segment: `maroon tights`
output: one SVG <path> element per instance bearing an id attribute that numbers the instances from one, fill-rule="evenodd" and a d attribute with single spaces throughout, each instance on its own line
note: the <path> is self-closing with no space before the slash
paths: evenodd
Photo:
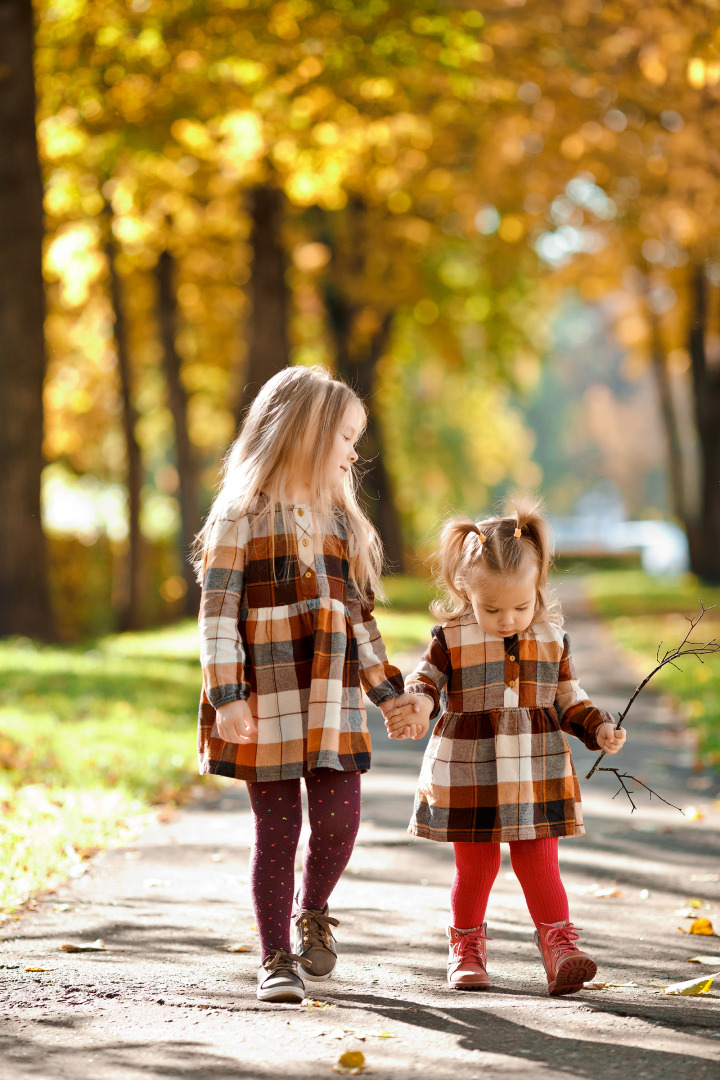
<path id="1" fill-rule="evenodd" d="M 254 818 L 255 834 L 250 865 L 250 884 L 263 958 L 276 949 L 290 950 L 290 920 L 294 891 L 294 862 L 302 825 L 302 807 L 300 779 L 247 783 Z M 360 819 L 360 774 L 319 768 L 313 775 L 305 778 L 308 802 L 310 837 L 305 853 L 299 902 L 302 907 L 320 911 L 324 908 L 351 855 Z"/>
<path id="2" fill-rule="evenodd" d="M 535 924 L 568 921 L 568 898 L 560 878 L 558 862 L 558 838 L 552 838 L 512 841 L 509 845 L 513 869 L 522 887 L 530 914 Z M 451 892 L 451 910 L 454 927 L 467 930 L 483 924 L 490 891 L 499 870 L 501 858 L 499 843 L 481 843 L 466 842 L 454 844 L 456 872 Z"/>

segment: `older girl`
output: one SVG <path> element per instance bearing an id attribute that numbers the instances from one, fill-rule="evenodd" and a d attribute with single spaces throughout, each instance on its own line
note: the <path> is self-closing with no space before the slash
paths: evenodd
<path id="1" fill-rule="evenodd" d="M 568 902 L 558 869 L 558 837 L 583 834 L 580 794 L 566 733 L 581 739 L 589 749 L 616 753 L 626 738 L 608 713 L 594 706 L 577 682 L 559 608 L 548 596 L 547 578 L 550 559 L 550 532 L 534 501 L 517 500 L 511 513 L 477 522 L 453 519 L 443 530 L 439 550 L 440 574 L 447 601 L 433 606 L 433 612 L 446 620 L 432 630 L 432 642 L 405 687 L 421 701 L 420 734 L 425 732 L 431 718 L 439 718 L 424 756 L 410 833 L 454 845 L 456 872 L 451 894 L 452 923 L 447 978 L 451 989 L 487 990 L 485 909 L 500 865 L 500 842 L 509 842 L 513 868 L 524 891 L 552 996 L 576 992 L 597 973 L 594 961 L 577 947 L 578 933 L 569 920 Z M 419 718 L 400 702 L 385 720 L 391 737 L 406 737 L 405 726 Z"/>
<path id="2" fill-rule="evenodd" d="M 381 566 L 379 537 L 357 504 L 353 466 L 357 459 L 356 444 L 365 426 L 365 409 L 353 391 L 321 368 L 288 367 L 262 386 L 225 461 L 223 481 L 199 540 L 199 568 L 202 585 L 200 622 L 203 687 L 199 716 L 200 771 L 246 780 L 256 829 L 249 873 L 262 953 L 257 996 L 264 1001 L 301 1001 L 306 994 L 298 963 L 309 980 L 325 980 L 331 975 L 337 960 L 327 901 L 352 852 L 360 814 L 360 774 L 370 766 L 370 745 L 361 687 L 384 712 L 392 700 L 406 701 L 401 673 L 389 664 L 372 612 Z M 301 778 L 306 782 L 311 833 L 293 913 L 294 860 L 302 823 Z M 293 919 L 294 951 L 289 940 Z"/>

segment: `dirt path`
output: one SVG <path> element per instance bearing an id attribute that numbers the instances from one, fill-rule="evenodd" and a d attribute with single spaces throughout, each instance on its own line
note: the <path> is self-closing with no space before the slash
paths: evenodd
<path id="1" fill-rule="evenodd" d="M 324 1007 L 260 1006 L 253 995 L 258 955 L 247 886 L 250 816 L 244 786 L 231 784 L 141 835 L 132 851 L 108 851 L 93 861 L 84 875 L 38 903 L 37 909 L 3 925 L 0 949 L 0 1074 L 4 1080 L 160 1080 L 165 1077 L 211 1080 L 250 1077 L 327 1077 L 342 1051 L 360 1048 L 378 1080 L 427 1074 L 431 1078 L 632 1078 L 707 1080 L 718 1075 L 720 1055 L 720 989 L 699 998 L 665 996 L 658 986 L 717 970 L 686 962 L 691 955 L 720 953 L 720 938 L 681 935 L 691 921 L 673 913 L 693 896 L 706 905 L 697 912 L 720 923 L 718 782 L 692 773 L 692 743 L 677 727 L 666 702 L 649 695 L 637 705 L 622 763 L 681 806 L 696 805 L 706 816 L 691 822 L 674 810 L 643 798 L 634 816 L 610 779 L 597 776 L 582 786 L 588 835 L 560 844 L 572 916 L 600 967 L 598 979 L 630 985 L 549 1000 L 527 912 L 506 854 L 488 911 L 493 992 L 482 995 L 449 993 L 444 985 L 445 937 L 452 858 L 449 846 L 410 840 L 406 833 L 421 747 L 388 743 L 377 724 L 375 765 L 364 781 L 364 821 L 350 867 L 333 898 L 341 955 L 335 979 L 311 990 Z M 637 680 L 574 592 L 567 588 L 566 608 L 583 685 L 610 709 L 620 708 Z M 107 952 L 65 953 L 59 947 L 66 942 L 89 942 L 103 938 Z M 573 741 L 577 772 L 583 776 L 594 757 Z M 595 895 L 615 883 L 620 896 Z M 227 945 L 250 947 L 249 953 L 228 953 Z"/>

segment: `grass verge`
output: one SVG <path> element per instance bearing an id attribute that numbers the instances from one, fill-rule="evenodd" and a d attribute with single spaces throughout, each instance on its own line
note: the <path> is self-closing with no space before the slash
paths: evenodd
<path id="1" fill-rule="evenodd" d="M 195 730 L 200 680 L 196 626 L 190 622 L 169 629 L 103 638 L 89 649 L 43 646 L 23 639 L 0 643 L 0 909 L 14 910 L 37 890 L 50 888 L 55 881 L 79 872 L 82 860 L 99 847 L 126 840 L 144 819 L 153 804 L 178 801 L 197 779 L 195 772 Z"/>
<path id="2" fill-rule="evenodd" d="M 590 573 L 584 580 L 596 611 L 606 619 L 617 642 L 635 658 L 640 673 L 647 674 L 655 664 L 658 647 L 662 644 L 661 653 L 678 645 L 688 629 L 686 617 L 699 614 L 701 599 L 707 608 L 717 603 L 718 607 L 705 615 L 693 634 L 693 641 L 720 640 L 720 588 L 703 585 L 690 573 L 676 579 L 655 579 L 636 569 Z M 698 731 L 700 766 L 720 767 L 720 655 L 707 657 L 704 664 L 693 658 L 682 661 L 680 669 L 667 665 L 654 679 L 654 687 L 674 696 L 683 717 Z"/>

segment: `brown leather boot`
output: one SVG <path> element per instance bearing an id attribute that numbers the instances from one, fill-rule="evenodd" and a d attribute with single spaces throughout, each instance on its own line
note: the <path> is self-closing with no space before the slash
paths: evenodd
<path id="1" fill-rule="evenodd" d="M 453 989 L 462 990 L 486 990 L 490 988 L 490 982 L 486 969 L 486 922 L 480 926 L 464 932 L 450 926 L 446 929 L 450 941 L 447 974 L 448 985 Z"/>
<path id="2" fill-rule="evenodd" d="M 597 971 L 597 966 L 590 956 L 578 949 L 575 943 L 580 935 L 570 922 L 558 924 L 541 924 L 534 936 L 536 944 L 540 950 L 548 981 L 548 991 L 551 996 L 556 996 L 574 993 L 582 989 L 584 984 L 593 980 Z"/>

